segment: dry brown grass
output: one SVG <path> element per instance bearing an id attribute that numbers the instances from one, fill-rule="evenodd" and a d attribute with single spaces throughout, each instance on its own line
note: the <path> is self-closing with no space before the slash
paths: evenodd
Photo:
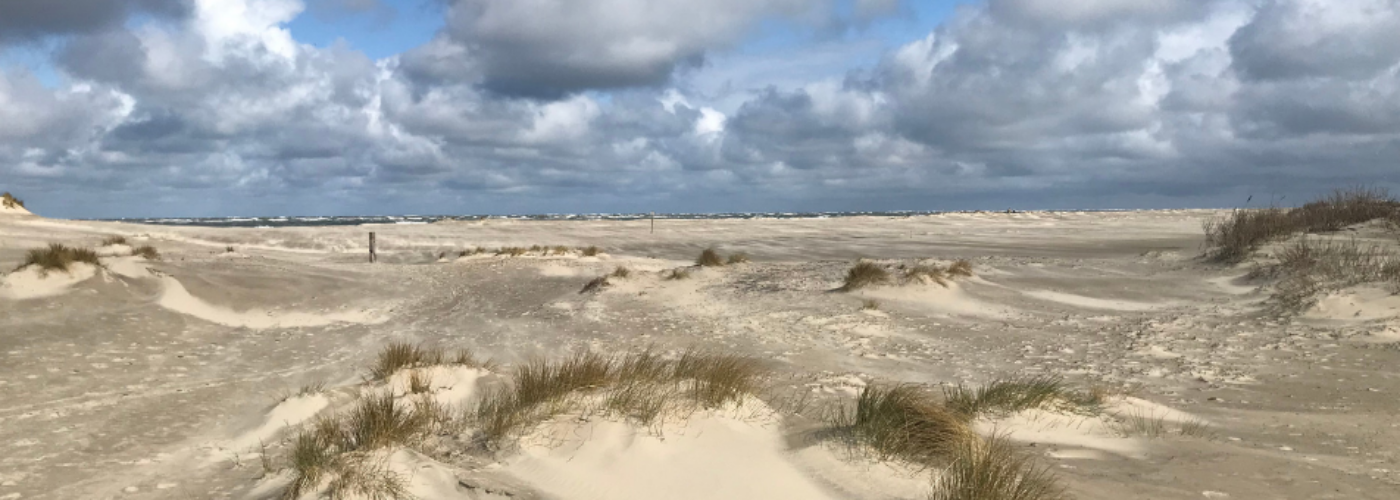
<path id="1" fill-rule="evenodd" d="M 160 260 L 160 254 L 158 250 L 152 246 L 148 245 L 145 245 L 133 248 L 132 255 L 142 257 L 148 260 Z"/>
<path id="2" fill-rule="evenodd" d="M 1351 225 L 1382 219 L 1400 217 L 1400 204 L 1383 189 L 1358 187 L 1336 191 L 1328 196 L 1293 209 L 1276 208 L 1235 210 L 1228 216 L 1205 221 L 1204 226 L 1207 248 L 1206 257 L 1210 260 L 1223 263 L 1237 263 L 1244 260 L 1265 243 L 1294 234 L 1335 231 Z"/>
<path id="3" fill-rule="evenodd" d="M 479 361 L 470 349 L 461 349 L 450 355 L 442 348 L 430 348 L 405 342 L 391 342 L 378 354 L 375 365 L 370 368 L 370 379 L 375 380 L 385 380 L 400 370 L 412 368 L 423 368 L 438 365 L 456 364 L 473 368 L 492 369 L 494 364 L 489 361 Z"/>
<path id="4" fill-rule="evenodd" d="M 751 262 L 747 254 L 743 252 L 737 252 L 730 255 L 726 260 L 726 265 L 734 265 L 746 263 Z"/>
<path id="5" fill-rule="evenodd" d="M 115 235 L 104 238 L 99 245 L 101 246 L 128 245 L 128 240 L 123 236 Z"/>
<path id="6" fill-rule="evenodd" d="M 24 208 L 25 206 L 24 201 L 16 197 L 9 192 L 0 193 L 0 204 L 5 208 Z"/>
<path id="7" fill-rule="evenodd" d="M 951 463 L 936 474 L 932 489 L 929 500 L 1065 500 L 1069 497 L 1049 468 L 1038 464 L 1033 457 L 1018 452 L 1012 443 L 999 435 L 984 439 L 963 440 L 954 443 L 949 455 Z"/>
<path id="8" fill-rule="evenodd" d="M 501 256 L 518 257 L 527 254 L 528 250 L 523 247 L 503 247 L 498 249 L 495 253 L 496 256 Z"/>
<path id="9" fill-rule="evenodd" d="M 725 265 L 725 262 L 722 256 L 713 248 L 708 248 L 703 250 L 696 260 L 696 265 L 707 267 L 721 267 Z"/>
<path id="10" fill-rule="evenodd" d="M 669 281 L 691 279 L 691 272 L 685 268 L 677 268 L 669 271 L 663 276 L 663 279 Z"/>
<path id="11" fill-rule="evenodd" d="M 935 283 L 946 287 L 948 283 L 949 277 L 947 271 L 935 265 L 918 265 L 905 270 L 905 280 L 917 281 L 929 284 Z"/>
<path id="12" fill-rule="evenodd" d="M 609 286 L 610 286 L 609 279 L 607 276 L 602 276 L 595 278 L 586 283 L 579 293 L 583 294 L 600 291 Z"/>
<path id="13" fill-rule="evenodd" d="M 23 263 L 15 269 L 19 270 L 29 266 L 37 266 L 42 273 L 55 270 L 67 272 L 73 263 L 86 263 L 101 266 L 98 255 L 91 249 L 70 247 L 56 243 L 52 243 L 43 249 L 32 249 L 27 252 Z"/>
<path id="14" fill-rule="evenodd" d="M 872 311 L 879 310 L 880 306 L 879 302 L 873 299 L 865 299 L 862 304 L 862 310 Z"/>
<path id="15" fill-rule="evenodd" d="M 570 251 L 569 247 L 560 245 L 552 247 L 552 254 L 559 255 L 567 255 Z"/>
<path id="16" fill-rule="evenodd" d="M 974 275 L 973 270 L 973 266 L 971 262 L 965 259 L 959 259 L 949 266 L 946 271 L 947 274 L 952 277 L 971 277 Z"/>
<path id="17" fill-rule="evenodd" d="M 596 246 L 588 246 L 580 249 L 581 254 L 586 257 L 593 257 L 598 255 L 601 253 L 601 249 Z"/>
<path id="18" fill-rule="evenodd" d="M 1381 245 L 1363 245 L 1355 240 L 1339 240 L 1317 241 L 1301 238 L 1278 253 L 1278 262 L 1271 270 L 1282 276 L 1271 298 L 1274 306 L 1279 312 L 1290 313 L 1305 309 L 1313 304 L 1320 293 L 1368 283 L 1384 283 L 1400 291 L 1400 254 L 1390 247 Z"/>
<path id="19" fill-rule="evenodd" d="M 868 261 L 860 261 L 847 272 L 841 291 L 852 291 L 876 285 L 888 283 L 890 280 L 890 275 L 882 266 Z"/>
<path id="20" fill-rule="evenodd" d="M 617 266 L 614 270 L 610 275 L 612 277 L 621 279 L 625 279 L 629 278 L 631 274 L 631 270 L 629 268 L 622 266 Z"/>
<path id="21" fill-rule="evenodd" d="M 594 394 L 601 396 L 599 411 L 635 419 L 648 425 L 669 408 L 695 407 L 712 408 L 733 402 L 755 391 L 764 372 L 754 360 L 744 357 L 688 352 L 674 360 L 665 359 L 654 353 L 648 351 L 614 358 L 591 353 L 581 353 L 561 361 L 534 360 L 518 367 L 513 374 L 512 386 L 488 393 L 478 403 L 473 418 L 486 443 L 499 445 L 506 439 L 554 415 L 582 409 L 581 395 Z"/>

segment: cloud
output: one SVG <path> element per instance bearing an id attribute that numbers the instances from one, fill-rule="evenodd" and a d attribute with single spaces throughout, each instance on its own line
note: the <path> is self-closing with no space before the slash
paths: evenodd
<path id="1" fill-rule="evenodd" d="M 32 40 L 48 36 L 86 33 L 105 30 L 120 26 L 131 14 L 138 13 L 160 17 L 179 18 L 187 15 L 189 10 L 186 0 L 91 0 L 27 1 L 7 1 L 4 6 L 4 15 L 0 16 L 0 43 Z"/>
<path id="2" fill-rule="evenodd" d="M 298 43 L 286 26 L 305 6 L 294 0 L 199 0 L 171 22 L 132 25 L 111 22 L 45 31 L 67 37 L 52 61 L 66 79 L 57 88 L 22 70 L 0 69 L 0 178 L 47 214 L 80 216 L 293 213 L 448 212 L 663 210 L 798 210 L 1227 205 L 1264 191 L 1302 197 L 1329 186 L 1367 182 L 1393 186 L 1394 158 L 1400 157 L 1400 11 L 1394 2 L 1354 0 L 1079 1 L 998 0 L 964 8 L 926 35 L 883 53 L 868 45 L 849 50 L 816 41 L 795 53 L 727 51 L 762 19 L 797 19 L 819 29 L 831 17 L 830 3 L 802 0 L 633 3 L 629 0 L 563 2 L 548 15 L 526 16 L 545 0 L 455 2 L 445 29 L 427 43 L 397 56 L 375 61 L 344 44 L 319 47 Z M 878 0 L 854 5 L 878 14 L 900 6 Z"/>

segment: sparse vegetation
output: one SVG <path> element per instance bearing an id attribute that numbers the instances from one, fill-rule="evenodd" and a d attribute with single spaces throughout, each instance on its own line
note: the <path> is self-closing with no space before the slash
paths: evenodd
<path id="1" fill-rule="evenodd" d="M 15 269 L 19 270 L 29 266 L 36 266 L 43 273 L 55 270 L 68 271 L 73 263 L 86 263 L 94 265 L 101 265 L 97 254 L 92 249 L 70 247 L 57 243 L 51 243 L 48 247 L 40 249 L 32 249 L 27 252 L 23 263 Z"/>
<path id="2" fill-rule="evenodd" d="M 944 389 L 945 405 L 950 409 L 970 419 L 986 414 L 1003 415 L 1029 409 L 1039 408 L 1055 402 L 1066 402 L 1074 399 L 1060 378 L 1051 376 L 1027 376 L 998 379 L 982 386 L 974 387 L 959 385 Z"/>
<path id="3" fill-rule="evenodd" d="M 1312 304 L 1319 293 L 1366 283 L 1385 283 L 1400 290 L 1400 254 L 1389 248 L 1379 245 L 1364 246 L 1354 240 L 1317 242 L 1304 237 L 1280 251 L 1273 271 L 1282 275 L 1273 295 L 1274 306 L 1281 312 L 1294 312 L 1304 309 Z"/>
<path id="4" fill-rule="evenodd" d="M 865 299 L 862 304 L 862 310 L 871 311 L 879 310 L 880 306 L 879 302 L 873 299 Z"/>
<path id="5" fill-rule="evenodd" d="M 1001 436 L 993 436 L 986 439 L 969 439 L 957 441 L 953 444 L 949 458 L 951 463 L 935 476 L 933 488 L 929 496 L 929 500 L 1060 500 L 1069 498 L 1048 467 L 1038 465 L 1033 457 L 1018 452 L 1011 443 Z"/>
<path id="6" fill-rule="evenodd" d="M 559 245 L 552 248 L 552 253 L 556 255 L 567 255 L 571 250 L 566 246 Z"/>
<path id="7" fill-rule="evenodd" d="M 629 268 L 621 266 L 617 266 L 614 270 L 609 276 L 621 279 L 625 279 L 629 278 L 631 274 L 631 270 Z"/>
<path id="8" fill-rule="evenodd" d="M 978 438 L 968 425 L 964 416 L 940 405 L 918 386 L 904 385 L 885 387 L 870 385 L 863 389 L 853 410 L 843 409 L 832 421 L 834 433 L 851 444 L 867 446 L 879 459 L 895 459 L 922 465 L 933 465 L 946 459 L 964 441 Z"/>
<path id="9" fill-rule="evenodd" d="M 1382 219 L 1395 218 L 1400 211 L 1400 202 L 1391 197 L 1386 190 L 1358 187 L 1337 191 L 1326 197 L 1292 209 L 1273 208 L 1236 210 L 1227 216 L 1206 221 L 1203 226 L 1206 236 L 1207 258 L 1212 261 L 1231 264 L 1241 262 L 1267 242 L 1294 234 L 1335 231 L 1351 225 Z"/>
<path id="10" fill-rule="evenodd" d="M 973 266 L 971 262 L 965 259 L 959 259 L 952 264 L 947 268 L 946 273 L 951 277 L 969 277 L 973 276 Z"/>
<path id="11" fill-rule="evenodd" d="M 16 197 L 9 192 L 0 193 L 0 204 L 5 208 L 24 208 L 25 204 L 24 201 Z"/>
<path id="12" fill-rule="evenodd" d="M 588 281 L 579 293 L 582 294 L 600 291 L 610 285 L 607 276 L 601 276 Z"/>
<path id="13" fill-rule="evenodd" d="M 691 274 L 689 270 L 685 268 L 678 268 L 668 271 L 663 277 L 663 279 L 668 281 L 677 280 L 683 280 L 691 278 Z"/>
<path id="14" fill-rule="evenodd" d="M 649 423 L 669 408 L 677 407 L 687 402 L 695 407 L 711 408 L 733 402 L 756 389 L 763 372 L 754 360 L 742 357 L 689 352 L 674 360 L 666 360 L 651 352 L 644 352 L 611 359 L 594 353 L 580 353 L 561 361 L 536 360 L 517 367 L 513 377 L 514 386 L 489 393 L 481 399 L 474 413 L 475 422 L 482 431 L 487 442 L 499 445 L 504 439 L 553 415 L 581 408 L 584 402 L 576 396 L 593 392 L 601 396 L 598 409 Z"/>
<path id="15" fill-rule="evenodd" d="M 706 267 L 720 267 L 725 265 L 725 262 L 722 256 L 713 248 L 704 249 L 696 260 L 696 265 Z"/>
<path id="16" fill-rule="evenodd" d="M 918 265 L 905 270 L 905 280 L 917 281 L 929 284 L 935 283 L 946 287 L 948 282 L 948 276 L 945 270 L 935 265 Z"/>
<path id="17" fill-rule="evenodd" d="M 502 247 L 495 252 L 495 256 L 501 256 L 518 257 L 526 254 L 529 251 L 523 247 Z"/>
<path id="18" fill-rule="evenodd" d="M 860 289 L 889 282 L 890 278 L 889 273 L 881 266 L 871 262 L 865 261 L 860 261 L 847 272 L 844 283 L 840 290 L 847 291 L 851 291 Z"/>
<path id="19" fill-rule="evenodd" d="M 234 253 L 236 248 L 230 245 L 225 247 L 225 252 L 228 253 Z"/>
<path id="20" fill-rule="evenodd" d="M 99 246 L 104 246 L 127 245 L 129 241 L 123 236 L 115 235 L 104 238 L 101 242 Z"/>
<path id="21" fill-rule="evenodd" d="M 449 357 L 446 351 L 441 348 L 429 348 L 405 342 L 391 342 L 378 355 L 375 365 L 370 369 L 371 380 L 385 380 L 401 369 L 418 368 L 440 365 L 454 364 L 477 368 L 489 368 L 492 363 L 478 361 L 470 350 L 462 349 L 455 352 L 453 356 Z"/>
<path id="22" fill-rule="evenodd" d="M 139 256 L 149 260 L 160 260 L 160 254 L 158 250 L 152 246 L 148 245 L 145 245 L 133 248 L 132 253 L 133 256 Z"/>
<path id="23" fill-rule="evenodd" d="M 736 252 L 736 253 L 729 255 L 726 260 L 726 264 L 731 265 L 735 265 L 739 264 L 748 263 L 750 260 L 747 254 L 743 252 Z"/>
<path id="24" fill-rule="evenodd" d="M 410 394 L 418 394 L 430 392 L 432 388 L 432 379 L 431 375 L 420 370 L 411 370 L 409 377 L 408 386 Z"/>
<path id="25" fill-rule="evenodd" d="M 596 246 L 590 246 L 580 249 L 581 254 L 586 257 L 595 257 L 601 253 L 601 249 Z"/>

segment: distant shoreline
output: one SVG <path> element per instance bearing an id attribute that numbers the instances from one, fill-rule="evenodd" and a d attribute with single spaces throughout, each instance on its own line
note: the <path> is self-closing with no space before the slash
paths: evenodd
<path id="1" fill-rule="evenodd" d="M 510 221 L 634 221 L 650 219 L 652 214 L 539 214 L 517 215 L 400 215 L 378 216 L 286 216 L 264 217 L 183 217 L 159 218 L 81 219 L 86 220 L 179 226 L 228 227 L 291 227 L 346 226 L 373 224 L 424 224 L 455 221 L 472 222 L 489 220 Z M 1074 209 L 1070 210 L 1017 210 L 1001 211 L 979 210 L 947 211 L 876 211 L 854 212 L 747 212 L 725 213 L 658 213 L 653 216 L 660 220 L 790 219 L 812 219 L 858 217 L 903 217 L 953 214 L 1090 213 L 1157 211 L 1153 209 Z M 1165 210 L 1216 210 L 1212 209 L 1160 209 Z"/>

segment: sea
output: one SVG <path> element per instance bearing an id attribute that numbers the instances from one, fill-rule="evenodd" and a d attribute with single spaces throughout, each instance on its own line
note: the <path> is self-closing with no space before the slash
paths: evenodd
<path id="1" fill-rule="evenodd" d="M 372 224 L 425 224 L 443 221 L 515 220 L 566 221 L 614 220 L 619 221 L 645 220 L 653 217 L 658 220 L 671 219 L 750 219 L 767 218 L 790 219 L 871 216 L 903 217 L 949 213 L 941 211 L 867 211 L 863 212 L 754 212 L 732 213 L 599 214 L 475 215 L 399 215 L 377 216 L 298 216 L 250 217 L 170 218 L 129 218 L 104 220 L 150 224 L 181 226 L 240 227 L 337 226 Z"/>

